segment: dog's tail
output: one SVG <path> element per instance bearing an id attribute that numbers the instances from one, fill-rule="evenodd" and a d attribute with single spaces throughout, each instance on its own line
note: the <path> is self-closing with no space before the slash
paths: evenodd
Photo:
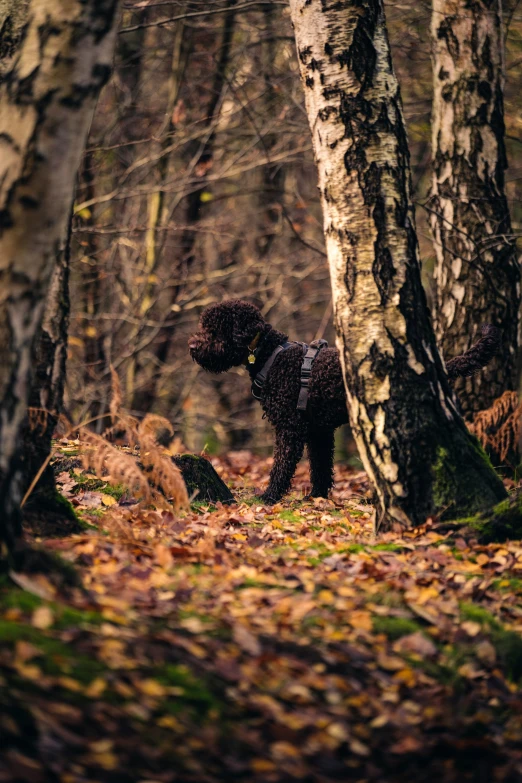
<path id="1" fill-rule="evenodd" d="M 486 325 L 481 328 L 481 337 L 469 350 L 447 362 L 446 367 L 449 380 L 452 381 L 459 377 L 468 377 L 473 375 L 488 364 L 494 356 L 498 354 L 500 350 L 502 341 L 502 331 L 498 328 L 492 325 Z"/>

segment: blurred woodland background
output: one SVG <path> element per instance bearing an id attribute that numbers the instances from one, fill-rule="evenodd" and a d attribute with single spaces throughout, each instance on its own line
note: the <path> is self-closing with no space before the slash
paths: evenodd
<path id="1" fill-rule="evenodd" d="M 69 353 L 65 411 L 75 422 L 96 417 L 93 427 L 103 430 L 113 365 L 122 380 L 125 406 L 136 415 L 153 411 L 169 418 L 189 451 L 250 448 L 262 451 L 272 443 L 270 433 L 250 392 L 245 371 L 239 367 L 222 376 L 208 376 L 190 361 L 186 343 L 205 305 L 229 297 L 241 297 L 259 304 L 266 319 L 295 339 L 308 341 L 321 336 L 334 343 L 330 282 L 326 260 L 317 179 L 287 2 L 153 0 L 149 2 L 127 0 L 117 44 L 114 72 L 99 101 L 79 177 L 72 229 Z M 430 2 L 388 1 L 386 11 L 394 64 L 401 86 L 408 132 L 424 283 L 429 299 L 434 257 L 427 212 L 431 170 L 431 123 L 432 71 L 430 57 Z M 508 160 L 506 187 L 515 235 L 519 233 L 522 217 L 522 96 L 522 11 L 516 2 L 504 7 L 506 55 L 505 123 Z"/>

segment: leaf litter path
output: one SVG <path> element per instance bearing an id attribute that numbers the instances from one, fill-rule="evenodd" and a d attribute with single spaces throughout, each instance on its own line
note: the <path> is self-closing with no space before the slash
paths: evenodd
<path id="1" fill-rule="evenodd" d="M 84 518 L 94 526 L 80 534 L 45 543 L 79 568 L 85 588 L 59 595 L 45 577 L 24 578 L 15 589 L 5 581 L 0 592 L 0 733 L 0 781 L 60 782 L 281 781 L 461 781 L 522 781 L 522 639 L 522 543 L 470 547 L 463 539 L 450 540 L 429 529 L 373 538 L 369 487 L 362 472 L 339 468 L 333 501 L 303 502 L 306 469 L 300 466 L 289 501 L 268 509 L 248 500 L 266 477 L 270 462 L 239 451 L 215 466 L 241 499 L 236 507 L 197 507 L 185 514 L 136 510 L 94 496 L 111 490 L 99 482 L 94 492 L 79 469 L 61 472 L 60 482 L 79 508 L 102 507 Z"/>

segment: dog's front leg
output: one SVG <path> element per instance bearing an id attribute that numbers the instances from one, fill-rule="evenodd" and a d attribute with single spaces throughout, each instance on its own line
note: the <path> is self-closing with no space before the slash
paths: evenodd
<path id="1" fill-rule="evenodd" d="M 266 490 L 261 496 L 262 501 L 269 504 L 275 503 L 282 498 L 289 488 L 298 463 L 303 453 L 304 447 L 304 435 L 296 430 L 277 430 L 275 439 L 274 462 L 270 475 L 269 484 Z"/>

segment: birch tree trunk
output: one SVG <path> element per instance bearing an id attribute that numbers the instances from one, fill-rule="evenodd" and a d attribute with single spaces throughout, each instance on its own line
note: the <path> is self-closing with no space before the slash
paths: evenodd
<path id="1" fill-rule="evenodd" d="M 446 360 L 462 353 L 475 341 L 481 325 L 491 323 L 503 329 L 503 350 L 482 373 L 458 380 L 456 387 L 465 417 L 490 406 L 504 391 L 517 389 L 517 358 L 520 299 L 520 271 L 504 187 L 504 172 L 507 166 L 504 138 L 503 82 L 504 78 L 502 13 L 500 0 L 479 0 L 475 4 L 463 0 L 433 0 L 432 31 L 432 49 L 434 84 L 433 115 L 433 180 L 430 207 L 430 218 L 436 253 L 434 310 L 436 335 Z"/>
<path id="2" fill-rule="evenodd" d="M 0 512 L 0 540 L 3 552 L 13 549 L 19 536 L 20 464 L 16 457 L 18 442 L 29 399 L 34 347 L 56 261 L 66 231 L 77 170 L 99 91 L 109 75 L 116 27 L 117 0 L 31 0 L 18 52 L 6 72 L 0 88 Z"/>
<path id="3" fill-rule="evenodd" d="M 322 0 L 289 0 L 318 173 L 333 294 L 335 326 L 347 393 L 350 422 L 362 461 L 377 492 L 381 508 L 377 528 L 410 527 L 434 514 L 457 517 L 491 505 L 506 496 L 504 488 L 475 440 L 468 433 L 458 413 L 437 348 L 421 281 L 410 181 L 409 154 L 398 84 L 392 66 L 382 0 L 341 0 L 327 4 Z"/>

